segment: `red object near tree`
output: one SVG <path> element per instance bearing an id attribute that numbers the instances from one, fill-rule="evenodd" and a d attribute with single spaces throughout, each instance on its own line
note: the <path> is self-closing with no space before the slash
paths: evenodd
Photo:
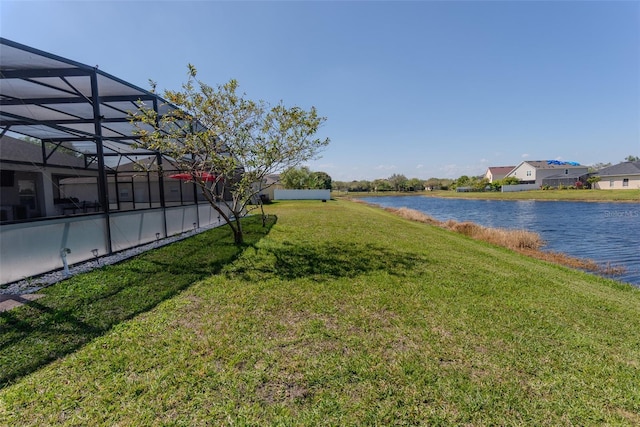
<path id="1" fill-rule="evenodd" d="M 217 176 L 207 172 L 196 172 L 196 177 L 201 179 L 207 182 L 212 182 L 216 181 Z M 189 173 L 180 173 L 174 174 L 169 176 L 169 178 L 184 180 L 189 181 L 193 180 L 193 175 Z"/>

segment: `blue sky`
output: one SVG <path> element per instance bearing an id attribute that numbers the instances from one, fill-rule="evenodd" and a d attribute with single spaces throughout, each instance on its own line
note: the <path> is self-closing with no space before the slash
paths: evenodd
<path id="1" fill-rule="evenodd" d="M 318 2 L 108 1 L 0 1 L 0 36 L 92 66 L 146 89 L 150 78 L 162 88 L 177 89 L 187 79 L 186 64 L 195 64 L 203 81 L 213 85 L 235 78 L 250 98 L 316 108 L 328 119 L 318 136 L 331 138 L 331 145 L 309 167 L 329 173 L 335 181 L 385 178 L 395 173 L 418 178 L 482 175 L 488 166 L 516 165 L 524 160 L 561 159 L 587 164 L 622 161 L 627 155 L 640 155 L 640 1 L 509 1 Z"/>

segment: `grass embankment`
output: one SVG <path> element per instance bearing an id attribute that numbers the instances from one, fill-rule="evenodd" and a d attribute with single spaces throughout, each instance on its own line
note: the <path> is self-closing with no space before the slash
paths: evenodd
<path id="1" fill-rule="evenodd" d="M 545 243 L 539 234 L 525 230 L 486 227 L 470 222 L 460 222 L 453 220 L 439 221 L 419 211 L 406 208 L 392 208 L 388 207 L 382 209 L 407 219 L 433 225 L 465 235 L 474 239 L 480 240 L 514 250 L 528 256 L 570 267 L 598 273 L 611 277 L 622 274 L 627 270 L 623 266 L 601 265 L 594 261 L 589 259 L 573 257 L 559 252 L 541 250 Z"/>
<path id="2" fill-rule="evenodd" d="M 335 193 L 336 198 L 366 197 L 389 196 L 419 196 L 453 198 L 480 199 L 505 200 L 537 200 L 560 201 L 591 201 L 614 202 L 630 202 L 640 203 L 640 190 L 534 190 L 508 193 L 496 192 L 466 192 L 444 191 L 402 192 L 356 192 L 352 193 L 340 192 Z"/>
<path id="3" fill-rule="evenodd" d="M 121 324 L 67 356 L 0 390 L 0 424 L 215 425 L 389 425 L 393 424 L 474 425 L 637 425 L 640 421 L 640 291 L 627 285 L 536 260 L 436 227 L 407 220 L 366 205 L 343 202 L 283 202 L 267 207 L 279 220 L 266 237 L 244 251 L 236 261 L 143 314 Z M 34 308 L 18 308 L 15 317 Z"/>

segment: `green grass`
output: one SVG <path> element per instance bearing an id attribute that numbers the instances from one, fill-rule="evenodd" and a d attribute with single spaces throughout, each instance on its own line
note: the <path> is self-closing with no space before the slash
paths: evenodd
<path id="1" fill-rule="evenodd" d="M 225 227 L 208 231 L 183 241 L 143 254 L 123 263 L 107 266 L 89 273 L 73 277 L 41 291 L 45 296 L 21 309 L 0 313 L 0 388 L 16 378 L 35 370 L 47 363 L 73 351 L 121 322 L 150 309 L 197 281 L 218 272 L 238 255 L 242 249 L 233 244 L 229 231 Z M 255 243 L 267 231 L 262 229 L 259 218 L 247 218 L 247 244 Z"/>
<path id="2" fill-rule="evenodd" d="M 466 192 L 444 191 L 404 192 L 385 192 L 369 193 L 365 192 L 353 193 L 336 192 L 331 195 L 337 198 L 365 197 L 388 196 L 412 196 L 410 195 L 433 197 L 478 199 L 511 200 L 531 200 L 586 201 L 633 202 L 640 203 L 640 190 L 533 190 L 527 191 L 506 193 L 498 192 Z"/>
<path id="3" fill-rule="evenodd" d="M 529 258 L 439 228 L 402 219 L 379 209 L 346 201 L 327 202 L 279 202 L 267 207 L 279 219 L 267 236 L 246 248 L 233 262 L 146 311 L 114 326 L 78 349 L 0 390 L 0 425 L 475 425 L 639 425 L 640 409 L 640 291 L 627 285 Z M 15 317 L 34 308 L 18 308 Z"/>

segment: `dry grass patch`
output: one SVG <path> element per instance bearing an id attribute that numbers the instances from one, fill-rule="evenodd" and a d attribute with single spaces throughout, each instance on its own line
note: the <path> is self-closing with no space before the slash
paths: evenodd
<path id="1" fill-rule="evenodd" d="M 384 208 L 385 210 L 407 219 L 433 225 L 465 235 L 475 239 L 484 241 L 501 246 L 516 250 L 521 249 L 540 249 L 545 243 L 537 233 L 524 230 L 516 230 L 486 227 L 470 222 L 461 222 L 450 220 L 443 222 L 433 218 L 421 212 L 412 209 L 404 208 Z"/>
<path id="2" fill-rule="evenodd" d="M 545 243 L 537 233 L 524 230 L 516 230 L 486 227 L 470 222 L 458 222 L 450 220 L 444 223 L 444 227 L 475 239 L 484 241 L 501 246 L 516 250 L 521 249 L 540 249 Z"/>

